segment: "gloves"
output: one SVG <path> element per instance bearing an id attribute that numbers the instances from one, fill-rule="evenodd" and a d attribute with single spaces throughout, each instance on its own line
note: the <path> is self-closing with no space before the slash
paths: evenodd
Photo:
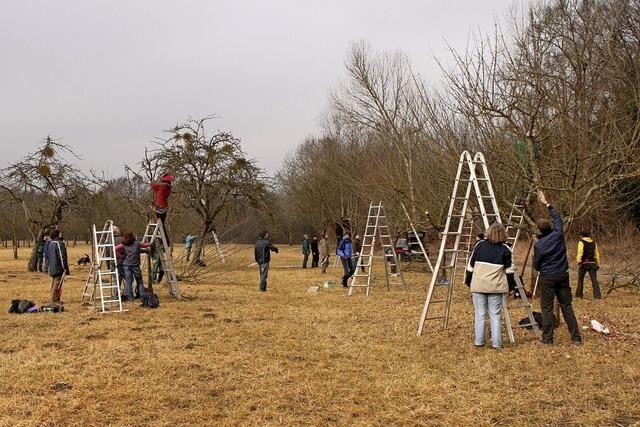
<path id="1" fill-rule="evenodd" d="M 472 275 L 473 273 L 469 271 L 466 271 L 465 278 L 465 284 L 469 287 L 470 287 L 472 279 Z"/>

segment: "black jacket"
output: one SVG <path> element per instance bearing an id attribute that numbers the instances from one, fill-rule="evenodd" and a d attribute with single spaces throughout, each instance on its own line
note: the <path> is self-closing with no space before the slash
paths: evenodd
<path id="1" fill-rule="evenodd" d="M 538 236 L 538 240 L 535 244 L 534 249 L 534 268 L 539 271 L 541 276 L 552 276 L 567 272 L 569 268 L 563 231 L 563 226 L 561 216 L 553 206 L 549 206 L 549 210 L 553 221 L 552 229 Z"/>
<path id="2" fill-rule="evenodd" d="M 270 241 L 266 239 L 258 239 L 255 243 L 254 251 L 255 261 L 259 264 L 265 264 L 270 262 L 270 252 L 273 251 L 278 254 L 278 249 L 270 243 Z"/>

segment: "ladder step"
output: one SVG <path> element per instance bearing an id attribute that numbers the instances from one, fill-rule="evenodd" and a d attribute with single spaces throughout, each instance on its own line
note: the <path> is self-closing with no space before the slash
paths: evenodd
<path id="1" fill-rule="evenodd" d="M 424 320 L 429 320 L 442 319 L 446 317 L 443 315 L 441 316 L 434 316 L 428 317 Z"/>
<path id="2" fill-rule="evenodd" d="M 512 306 L 508 307 L 509 310 L 518 309 L 526 308 L 530 308 L 532 306 L 529 304 L 524 304 L 520 305 Z"/>
<path id="3" fill-rule="evenodd" d="M 518 324 L 512 325 L 512 327 L 521 328 L 533 327 L 533 324 L 531 323 L 528 323 L 524 324 Z"/>

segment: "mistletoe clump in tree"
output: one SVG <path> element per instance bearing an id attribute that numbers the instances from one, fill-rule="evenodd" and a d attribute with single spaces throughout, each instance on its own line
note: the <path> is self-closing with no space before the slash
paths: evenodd
<path id="1" fill-rule="evenodd" d="M 29 227 L 29 232 L 36 243 L 33 248 L 28 265 L 28 271 L 36 271 L 37 253 L 37 243 L 43 240 L 46 233 L 57 226 L 61 221 L 65 210 L 79 205 L 89 193 L 86 183 L 87 179 L 84 174 L 68 161 L 65 157 L 79 158 L 67 145 L 56 142 L 48 136 L 36 151 L 27 155 L 19 161 L 11 164 L 0 172 L 0 186 L 23 211 Z"/>
<path id="2" fill-rule="evenodd" d="M 176 177 L 173 188 L 174 200 L 196 213 L 200 224 L 199 237 L 196 241 L 193 259 L 194 264 L 200 260 L 204 243 L 211 232 L 216 231 L 216 220 L 223 215 L 243 216 L 248 209 L 262 206 L 267 190 L 262 178 L 262 170 L 242 151 L 240 141 L 230 133 L 220 131 L 212 135 L 206 134 L 205 123 L 210 117 L 197 120 L 191 119 L 165 132 L 170 135 L 157 142 L 157 148 L 148 152 L 143 164 L 154 165 L 155 170 L 171 171 Z"/>

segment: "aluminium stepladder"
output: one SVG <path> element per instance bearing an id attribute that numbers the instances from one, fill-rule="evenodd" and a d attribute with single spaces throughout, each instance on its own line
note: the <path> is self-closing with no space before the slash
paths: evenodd
<path id="1" fill-rule="evenodd" d="M 426 320 L 442 320 L 443 329 L 447 328 L 450 315 L 453 288 L 455 284 L 456 270 L 460 268 L 458 258 L 461 252 L 460 245 L 464 239 L 471 239 L 474 219 L 473 210 L 470 216 L 469 211 L 472 198 L 471 191 L 473 190 L 475 196 L 474 200 L 478 214 L 482 221 L 483 228 L 487 229 L 492 222 L 500 222 L 499 210 L 483 154 L 479 152 L 472 158 L 469 152 L 464 151 L 460 157 L 444 231 L 443 230 L 440 250 L 418 327 L 418 335 L 422 334 Z M 526 310 L 529 323 L 521 327 L 530 326 L 538 338 L 541 334 L 533 317 L 532 307 L 527 298 L 516 270 L 514 274 L 516 286 L 520 293 L 522 304 L 518 307 Z M 505 321 L 510 342 L 515 343 L 512 320 L 507 305 L 508 300 L 505 293 L 503 307 L 503 316 Z M 432 313 L 434 305 L 444 305 L 438 314 Z M 439 280 L 439 274 L 442 270 L 444 276 Z M 467 247 L 467 258 L 470 249 Z M 445 262 L 447 254 L 450 258 Z"/>
<path id="2" fill-rule="evenodd" d="M 376 243 L 380 243 L 385 271 L 385 278 L 387 289 L 390 289 L 390 285 L 401 285 L 406 292 L 406 286 L 401 266 L 395 252 L 393 241 L 388 224 L 384 207 L 382 202 L 375 203 L 371 202 L 362 241 L 362 249 L 355 265 L 355 272 L 350 281 L 348 295 L 352 295 L 357 287 L 361 287 L 365 288 L 367 297 L 369 295 L 372 287 L 372 277 Z M 391 266 L 395 266 L 395 272 L 391 271 Z M 394 281 L 395 278 L 400 281 Z"/>
<path id="3" fill-rule="evenodd" d="M 82 304 L 93 305 L 93 308 L 99 308 L 101 313 L 114 312 L 120 312 L 124 311 L 121 298 L 120 285 L 120 279 L 117 265 L 113 227 L 113 221 L 107 220 L 101 232 L 97 230 L 95 224 L 92 227 L 94 256 L 93 257 L 91 269 L 84 288 L 82 296 Z"/>
<path id="4" fill-rule="evenodd" d="M 408 212 L 408 211 L 403 203 L 400 203 L 406 218 L 409 222 L 412 231 L 419 245 L 420 250 L 427 263 L 429 269 L 433 274 L 433 267 L 428 256 L 426 249 L 423 244 L 422 239 L 420 239 L 416 228 Z"/>
<path id="5" fill-rule="evenodd" d="M 150 220 L 146 227 L 144 236 L 141 242 L 154 245 L 155 250 L 160 251 L 160 256 L 162 265 L 169 288 L 169 295 L 178 299 L 182 299 L 182 297 L 178 281 L 173 264 L 171 250 L 168 243 L 163 225 L 161 221 Z M 141 268 L 143 272 L 147 262 L 147 257 L 145 257 Z"/>

